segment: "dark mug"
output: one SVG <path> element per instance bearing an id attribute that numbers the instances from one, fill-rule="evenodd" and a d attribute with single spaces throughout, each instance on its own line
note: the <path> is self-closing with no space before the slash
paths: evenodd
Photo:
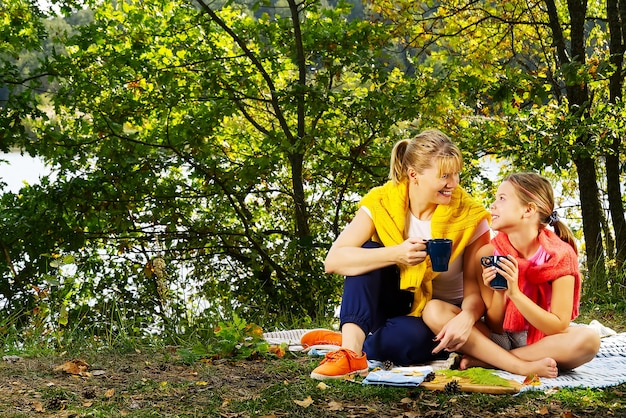
<path id="1" fill-rule="evenodd" d="M 434 239 L 426 240 L 426 249 L 427 253 L 430 257 L 432 265 L 432 270 L 435 272 L 444 272 L 448 270 L 448 264 L 451 256 L 452 248 L 452 240 L 444 238 L 438 238 Z"/>
<path id="2" fill-rule="evenodd" d="M 490 283 L 490 287 L 497 290 L 504 290 L 508 288 L 507 280 L 502 276 L 503 275 L 496 270 L 496 276 Z M 481 257 L 481 264 L 485 267 L 497 266 L 500 259 L 506 259 L 506 256 L 499 256 L 496 255 L 492 256 L 485 256 Z"/>

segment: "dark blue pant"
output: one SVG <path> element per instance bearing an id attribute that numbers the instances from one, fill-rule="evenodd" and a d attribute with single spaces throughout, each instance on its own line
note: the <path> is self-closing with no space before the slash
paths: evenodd
<path id="1" fill-rule="evenodd" d="M 357 276 L 349 276 L 345 278 L 340 317 L 341 325 L 354 322 L 367 334 L 363 349 L 369 360 L 390 361 L 399 366 L 413 365 L 431 361 L 438 358 L 432 355 L 432 350 L 436 345 L 433 341 L 434 335 L 420 317 L 407 316 L 412 301 L 413 293 L 399 290 L 399 270 L 395 265 Z M 376 248 L 382 245 L 369 241 L 363 247 L 368 248 Z"/>

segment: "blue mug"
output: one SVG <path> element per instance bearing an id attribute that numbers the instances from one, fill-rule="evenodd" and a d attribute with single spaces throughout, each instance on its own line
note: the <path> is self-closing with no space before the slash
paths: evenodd
<path id="1" fill-rule="evenodd" d="M 448 270 L 448 264 L 451 256 L 452 248 L 452 240 L 444 238 L 439 238 L 435 239 L 426 240 L 426 250 L 431 259 L 432 269 L 435 272 L 444 272 Z"/>
<path id="2" fill-rule="evenodd" d="M 502 276 L 503 275 L 496 270 L 496 276 L 490 283 L 490 287 L 497 290 L 503 290 L 508 289 L 508 284 L 506 279 Z M 496 255 L 492 256 L 487 256 L 481 257 L 481 264 L 485 267 L 497 266 L 500 259 L 506 259 L 506 256 L 499 256 Z"/>

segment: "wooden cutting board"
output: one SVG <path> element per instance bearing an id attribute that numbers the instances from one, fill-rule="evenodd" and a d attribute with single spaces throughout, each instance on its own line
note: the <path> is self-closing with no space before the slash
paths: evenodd
<path id="1" fill-rule="evenodd" d="M 428 382 L 423 382 L 418 386 L 428 390 L 443 391 L 446 385 L 453 380 L 457 381 L 459 386 L 459 390 L 463 392 L 477 392 L 491 394 L 511 394 L 518 393 L 523 385 L 515 380 L 507 380 L 511 386 L 501 386 L 487 385 L 472 383 L 470 377 L 460 377 L 456 376 L 448 377 L 442 374 L 435 372 L 435 378 Z"/>

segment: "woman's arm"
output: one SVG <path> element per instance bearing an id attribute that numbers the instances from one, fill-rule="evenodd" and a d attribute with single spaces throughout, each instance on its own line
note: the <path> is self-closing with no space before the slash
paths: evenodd
<path id="1" fill-rule="evenodd" d="M 415 265 L 424 261 L 426 257 L 426 246 L 422 238 L 409 238 L 399 245 L 379 248 L 362 248 L 362 245 L 374 236 L 375 229 L 373 221 L 364 209 L 360 208 L 352 221 L 337 238 L 331 247 L 325 260 L 325 272 L 348 276 L 360 275 L 381 268 L 396 264 Z"/>

